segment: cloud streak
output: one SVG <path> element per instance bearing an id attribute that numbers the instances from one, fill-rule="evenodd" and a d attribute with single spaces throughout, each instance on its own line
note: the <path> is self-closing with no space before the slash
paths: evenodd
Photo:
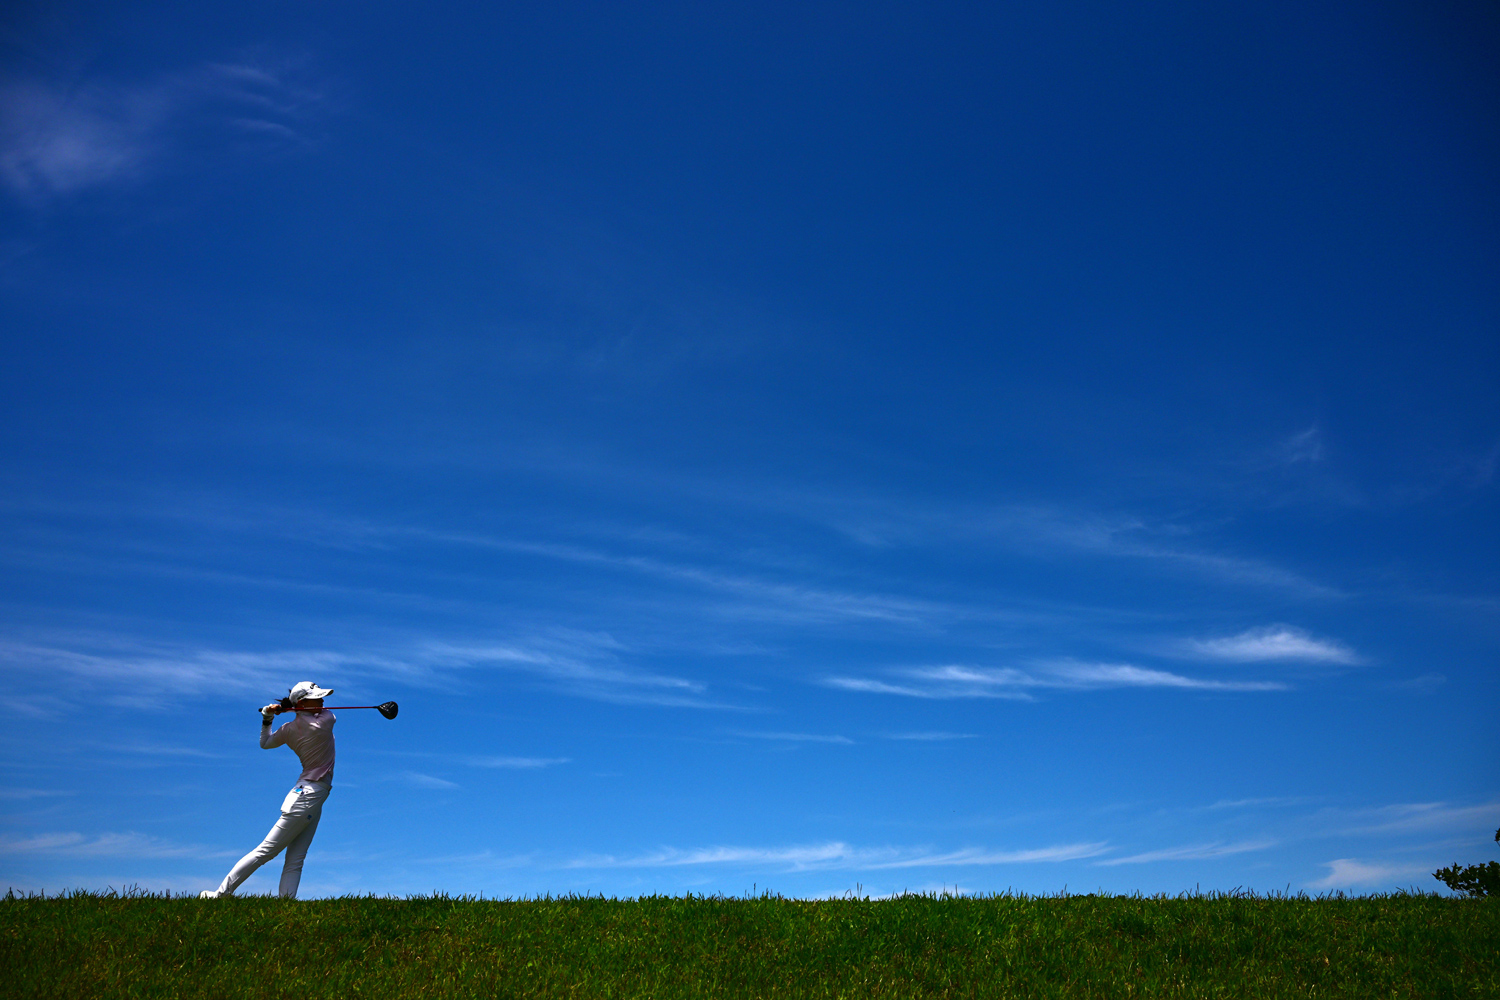
<path id="1" fill-rule="evenodd" d="M 457 783 L 441 778 L 423 773 L 407 770 L 399 773 L 398 777 L 407 784 L 420 789 L 439 791 L 452 790 L 460 787 Z"/>
<path id="2" fill-rule="evenodd" d="M 1330 870 L 1324 878 L 1307 883 L 1309 887 L 1323 889 L 1360 888 L 1380 885 L 1391 886 L 1417 879 L 1430 878 L 1434 866 L 1409 863 L 1371 862 L 1348 858 L 1342 858 L 1323 863 Z"/>
<path id="3" fill-rule="evenodd" d="M 0 642 L 0 670 L 69 674 L 107 688 L 124 689 L 124 697 L 152 703 L 168 697 L 203 694 L 232 694 L 284 690 L 288 677 L 308 675 L 336 675 L 351 664 L 370 662 L 366 659 L 332 652 L 290 651 L 261 653 L 196 650 L 139 649 L 121 646 L 91 651 L 17 642 Z"/>
<path id="4" fill-rule="evenodd" d="M 962 733 L 956 733 L 941 731 L 922 731 L 885 734 L 885 739 L 900 741 L 935 742 L 974 739 L 978 738 L 978 734 Z"/>
<path id="5" fill-rule="evenodd" d="M 1128 514 L 1082 512 L 1055 505 L 1009 505 L 966 511 L 936 509 L 913 514 L 907 505 L 899 509 L 879 502 L 860 504 L 824 502 L 843 509 L 826 517 L 833 529 L 862 544 L 880 546 L 891 544 L 921 545 L 936 539 L 994 542 L 1021 553 L 1060 552 L 1156 562 L 1223 583 L 1275 589 L 1307 598 L 1330 598 L 1343 596 L 1338 590 L 1263 560 L 1207 550 L 1184 543 L 1186 537 L 1197 534 L 1191 527 Z"/>
<path id="6" fill-rule="evenodd" d="M 469 766 L 484 769 L 518 769 L 522 770 L 541 769 L 568 763 L 571 759 L 566 757 L 552 758 L 489 756 L 468 756 L 459 758 L 460 762 Z"/>
<path id="7" fill-rule="evenodd" d="M 297 83 L 287 71 L 243 63 L 204 65 L 195 70 L 134 84 L 97 80 L 67 82 L 28 80 L 0 88 L 0 180 L 16 194 L 32 198 L 71 195 L 85 190 L 141 180 L 183 145 L 180 133 L 187 130 L 220 129 L 229 137 L 239 136 L 280 143 L 305 141 L 306 129 L 324 98 L 318 90 Z"/>
<path id="8" fill-rule="evenodd" d="M 184 845 L 133 832 L 101 834 L 91 837 L 75 831 L 34 835 L 26 838 L 0 837 L 0 855 L 34 855 L 80 857 L 102 857 L 148 859 L 155 858 L 185 858 L 208 859 L 236 856 L 234 851 L 218 851 L 198 845 Z"/>
<path id="9" fill-rule="evenodd" d="M 85 87 L 71 93 L 34 82 L 12 86 L 0 91 L 0 178 L 14 191 L 25 194 L 65 194 L 138 175 L 157 151 L 158 135 L 172 111 L 168 94 L 157 87 L 137 88 Z"/>
<path id="10" fill-rule="evenodd" d="M 236 696 L 252 693 L 257 697 L 285 689 L 293 679 L 312 678 L 326 684 L 357 677 L 364 683 L 371 675 L 423 686 L 475 669 L 507 669 L 531 674 L 550 687 L 572 695 L 613 702 L 708 708 L 734 708 L 705 698 L 706 686 L 699 681 L 631 668 L 618 662 L 620 645 L 604 637 L 573 634 L 520 643 L 428 643 L 404 649 L 363 652 L 300 650 L 252 652 L 194 649 L 141 648 L 124 643 L 96 643 L 88 650 L 52 644 L 0 642 L 0 672 L 64 673 L 89 682 L 123 704 L 149 704 L 168 696 L 201 695 Z"/>
<path id="11" fill-rule="evenodd" d="M 916 848 L 857 848 L 843 842 L 773 848 L 725 846 L 690 849 L 666 848 L 647 854 L 621 858 L 609 855 L 592 855 L 566 862 L 565 868 L 665 868 L 691 866 L 713 866 L 770 867 L 789 872 L 821 870 L 882 870 L 907 868 L 1041 863 L 1071 861 L 1097 856 L 1108 849 L 1105 843 L 1077 843 L 1025 850 L 999 851 L 979 847 L 946 852 L 937 852 Z"/>
<path id="12" fill-rule="evenodd" d="M 1248 630 L 1232 637 L 1204 640 L 1189 640 L 1185 645 L 1190 653 L 1200 657 L 1228 662 L 1245 663 L 1275 661 L 1295 661 L 1355 665 L 1363 661 L 1352 650 L 1334 641 L 1314 638 L 1305 631 L 1286 625 L 1274 625 Z"/>
<path id="13" fill-rule="evenodd" d="M 52 789 L 0 788 L 0 800 L 30 800 L 34 799 L 68 797 L 76 795 L 76 791 Z"/>
<path id="14" fill-rule="evenodd" d="M 809 742 L 816 743 L 843 744 L 849 745 L 854 743 L 853 739 L 840 735 L 829 735 L 788 732 L 736 732 L 732 735 L 746 738 L 773 741 L 801 743 Z"/>
<path id="15" fill-rule="evenodd" d="M 827 686 L 843 690 L 930 699 L 998 698 L 1030 701 L 1037 690 L 1084 691 L 1130 688 L 1145 688 L 1232 692 L 1271 691 L 1287 689 L 1285 684 L 1273 681 L 1231 681 L 1197 678 L 1125 664 L 1089 663 L 1061 661 L 1026 670 L 1015 668 L 991 668 L 956 665 L 916 668 L 889 671 L 892 681 L 865 677 L 831 676 L 822 681 Z"/>
<path id="16" fill-rule="evenodd" d="M 541 542 L 528 542 L 470 534 L 413 530 L 391 532 L 429 540 L 539 556 L 573 563 L 611 567 L 731 594 L 754 603 L 741 608 L 739 612 L 772 621 L 822 622 L 869 621 L 916 624 L 934 617 L 951 617 L 957 612 L 949 606 L 932 601 L 766 580 L 751 576 L 684 565 L 649 556 L 619 555 L 575 545 Z"/>
<path id="17" fill-rule="evenodd" d="M 1214 843 L 1174 847 L 1145 852 L 1124 857 L 1107 859 L 1094 862 L 1095 865 L 1108 866 L 1188 860 L 1204 860 L 1267 849 L 1275 845 L 1277 841 L 1262 840 L 1233 843 Z"/>
<path id="18" fill-rule="evenodd" d="M 1363 812 L 1358 816 L 1361 821 L 1343 832 L 1360 835 L 1438 831 L 1462 831 L 1488 828 L 1500 820 L 1500 802 L 1493 801 L 1475 806 L 1452 806 L 1442 802 L 1397 804 Z"/>
<path id="19" fill-rule="evenodd" d="M 720 709 L 737 707 L 705 698 L 706 684 L 690 679 L 628 668 L 614 660 L 619 644 L 593 636 L 564 640 L 540 640 L 531 645 L 489 644 L 464 645 L 428 644 L 416 657 L 426 669 L 448 671 L 481 668 L 496 668 L 521 671 L 536 676 L 550 686 L 571 694 L 609 702 Z"/>

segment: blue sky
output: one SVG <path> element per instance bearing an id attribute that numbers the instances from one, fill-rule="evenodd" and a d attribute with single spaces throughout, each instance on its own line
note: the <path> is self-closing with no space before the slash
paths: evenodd
<path id="1" fill-rule="evenodd" d="M 903 891 L 1433 890 L 1435 866 L 1488 859 L 1500 813 L 1496 655 L 1500 648 L 1500 282 L 1499 22 L 1488 4 L 881 4 L 130 5 L 12 4 L 0 25 L 0 610 L 0 673 L 9 710 L 0 748 L 0 883 L 29 890 L 132 884 L 187 892 L 209 887 L 264 834 L 297 770 L 290 752 L 257 749 L 255 708 L 305 678 L 336 688 L 338 704 L 398 699 L 401 717 L 341 713 L 337 780 L 303 880 L 304 893 L 887 893 Z M 274 890 L 269 868 L 246 891 Z"/>

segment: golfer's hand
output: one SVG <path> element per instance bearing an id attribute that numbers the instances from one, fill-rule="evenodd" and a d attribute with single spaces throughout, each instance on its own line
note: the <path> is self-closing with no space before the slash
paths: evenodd
<path id="1" fill-rule="evenodd" d="M 264 722 L 269 723 L 275 715 L 280 712 L 280 706 L 276 703 L 272 703 L 262 707 L 261 712 Z"/>

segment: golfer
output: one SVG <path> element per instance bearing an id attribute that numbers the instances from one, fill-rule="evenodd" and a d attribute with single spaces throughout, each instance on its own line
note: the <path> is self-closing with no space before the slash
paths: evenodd
<path id="1" fill-rule="evenodd" d="M 321 818 L 322 807 L 331 790 L 335 756 L 333 729 L 336 719 L 332 711 L 323 708 L 323 699 L 333 692 L 306 680 L 291 687 L 286 701 L 263 706 L 259 742 L 263 750 L 288 745 L 296 752 L 302 765 L 302 774 L 281 805 L 281 815 L 262 843 L 234 865 L 217 890 L 205 890 L 199 895 L 204 898 L 229 897 L 259 867 L 286 851 L 278 894 L 284 898 L 296 898 L 304 860 Z M 294 718 L 273 732 L 271 728 L 273 716 L 288 710 L 295 711 Z"/>

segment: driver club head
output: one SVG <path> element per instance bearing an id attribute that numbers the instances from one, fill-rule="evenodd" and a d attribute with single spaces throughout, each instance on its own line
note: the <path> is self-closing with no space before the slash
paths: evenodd
<path id="1" fill-rule="evenodd" d="M 392 719 L 396 718 L 399 708 L 397 702 L 390 701 L 376 706 L 379 713 L 387 719 Z"/>

